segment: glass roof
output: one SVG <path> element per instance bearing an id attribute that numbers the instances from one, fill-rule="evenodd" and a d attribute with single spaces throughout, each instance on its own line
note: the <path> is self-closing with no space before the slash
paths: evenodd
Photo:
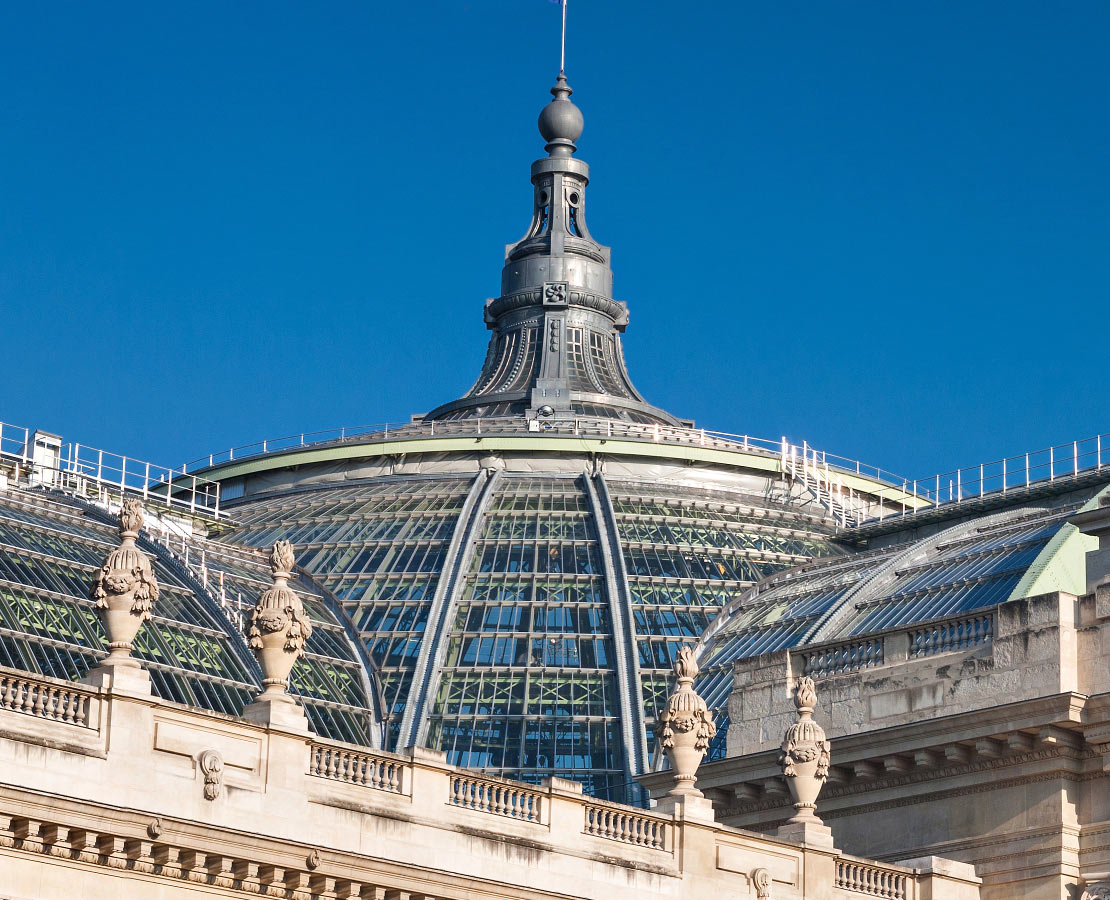
<path id="1" fill-rule="evenodd" d="M 817 556 L 844 552 L 830 540 L 831 527 L 815 515 L 731 491 L 620 480 L 606 481 L 617 559 L 600 551 L 595 508 L 583 476 L 505 474 L 464 534 L 456 535 L 468 496 L 477 499 L 485 476 L 407 476 L 319 486 L 236 501 L 232 512 L 242 526 L 221 540 L 265 547 L 280 537 L 293 541 L 300 561 L 317 582 L 338 596 L 377 668 L 390 718 L 389 746 L 396 746 L 422 654 L 434 661 L 419 729 L 429 745 L 448 751 L 450 761 L 530 780 L 554 773 L 581 781 L 595 794 L 626 800 L 630 788 L 622 714 L 636 703 L 648 731 L 668 691 L 677 648 L 695 642 L 719 611 L 762 577 Z M 615 639 L 611 609 L 615 602 L 628 602 L 632 643 Z M 433 603 L 446 610 L 441 647 L 423 647 Z M 626 601 L 608 596 L 606 559 L 620 570 L 611 574 L 627 587 Z M 618 689 L 617 653 L 625 653 L 632 682 L 629 698 Z M 455 566 L 447 584 L 440 584 L 445 565 Z M 653 746 L 647 734 L 632 738 Z"/>
<path id="2" fill-rule="evenodd" d="M 103 629 L 89 596 L 89 586 L 108 552 L 118 546 L 117 530 L 106 514 L 55 494 L 10 491 L 0 496 L 0 664 L 68 680 L 80 679 L 107 653 Z M 228 614 L 165 550 L 143 538 L 140 544 L 151 560 L 161 591 L 151 619 L 139 632 L 133 653 L 151 674 L 153 693 L 165 699 L 236 716 L 261 691 L 260 674 L 242 636 L 236 631 Z M 345 650 L 347 664 L 327 658 L 336 651 L 326 645 L 338 621 L 322 604 L 309 610 L 322 637 L 313 641 L 312 654 L 295 669 L 293 692 L 305 695 L 307 712 L 318 734 L 348 741 L 370 743 L 370 723 L 365 691 L 348 690 L 346 715 L 332 715 L 328 697 L 316 685 L 320 680 L 334 685 L 336 671 L 358 668 L 349 643 Z M 249 605 L 253 606 L 258 594 L 258 582 L 249 587 Z M 227 583 L 247 587 L 246 579 Z"/>
<path id="3" fill-rule="evenodd" d="M 314 488 L 237 505 L 234 516 L 242 525 L 222 541 L 266 548 L 279 538 L 292 541 L 300 565 L 339 600 L 377 673 L 388 723 L 388 747 L 394 748 L 429 612 L 446 551 L 473 479 L 462 477 L 395 479 Z"/>
<path id="4" fill-rule="evenodd" d="M 952 615 L 1005 602 L 1026 572 L 1083 500 L 1073 500 L 1054 508 L 1019 508 L 961 523 L 924 539 L 832 559 L 814 561 L 768 579 L 743 594 L 703 635 L 697 652 L 702 671 L 695 687 L 718 716 L 718 734 L 711 747 L 710 758 L 723 757 L 727 724 L 727 699 L 732 690 L 732 665 L 736 660 L 807 643 L 830 641 Z"/>
<path id="5" fill-rule="evenodd" d="M 313 631 L 306 645 L 304 654 L 291 673 L 289 691 L 299 698 L 315 731 L 347 742 L 367 744 L 374 743 L 375 724 L 381 717 L 372 677 L 372 665 L 365 655 L 356 633 L 337 600 L 308 578 L 296 576 L 293 583 L 312 622 Z M 187 552 L 171 538 L 166 549 L 199 576 L 241 634 L 245 631 L 244 626 L 257 599 L 272 583 L 267 553 L 259 550 L 229 546 L 206 540 L 185 541 Z"/>

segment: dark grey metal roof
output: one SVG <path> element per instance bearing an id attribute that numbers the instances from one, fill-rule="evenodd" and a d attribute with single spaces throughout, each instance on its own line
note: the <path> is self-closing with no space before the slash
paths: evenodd
<path id="1" fill-rule="evenodd" d="M 573 157 L 583 125 L 582 114 L 569 98 L 572 91 L 561 73 L 551 92 L 555 97 L 542 111 L 538 124 L 550 155 L 532 163 L 533 219 L 524 237 L 506 248 L 500 297 L 486 301 L 484 319 L 492 333 L 482 371 L 471 389 L 461 398 L 434 409 L 425 419 L 453 419 L 520 415 L 548 420 L 579 415 L 616 418 L 632 422 L 678 424 L 677 418 L 645 401 L 632 383 L 625 367 L 620 337 L 628 322 L 627 305 L 613 299 L 610 248 L 595 242 L 586 223 L 586 190 L 589 180 L 589 165 Z"/>

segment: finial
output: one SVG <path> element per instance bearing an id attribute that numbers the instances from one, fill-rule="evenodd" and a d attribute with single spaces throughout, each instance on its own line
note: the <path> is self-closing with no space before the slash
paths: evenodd
<path id="1" fill-rule="evenodd" d="M 674 665 L 674 671 L 679 684 L 685 681 L 692 682 L 698 674 L 700 669 L 695 660 L 693 648 L 688 646 L 683 646 L 678 651 Z"/>
<path id="2" fill-rule="evenodd" d="M 575 143 L 582 134 L 584 127 L 584 119 L 581 111 L 569 98 L 573 92 L 567 83 L 564 73 L 560 72 L 554 85 L 550 91 L 554 99 L 543 108 L 538 119 L 538 128 L 546 143 L 545 147 L 550 157 L 568 157 L 574 154 L 577 148 Z"/>
<path id="3" fill-rule="evenodd" d="M 274 544 L 270 554 L 270 563 L 273 585 L 262 594 L 251 615 L 249 634 L 249 645 L 255 652 L 263 672 L 263 692 L 256 701 L 277 700 L 292 703 L 286 691 L 291 670 L 304 651 L 305 644 L 313 630 L 298 594 L 287 586 L 295 560 L 291 543 L 282 539 Z"/>
<path id="4" fill-rule="evenodd" d="M 818 700 L 813 679 L 805 675 L 799 680 L 792 699 L 798 712 L 797 720 L 785 731 L 779 762 L 794 802 L 795 815 L 779 828 L 779 835 L 809 843 L 832 846 L 831 834 L 816 814 L 816 800 L 828 776 L 831 747 L 821 726 L 813 720 L 812 713 Z"/>
<path id="5" fill-rule="evenodd" d="M 150 618 L 150 611 L 159 594 L 159 588 L 149 560 L 144 552 L 136 548 L 136 540 L 143 523 L 142 505 L 140 499 L 124 496 L 118 516 L 119 547 L 109 552 L 92 585 L 90 595 L 101 615 L 111 651 L 101 666 L 106 667 L 118 666 L 139 667 L 139 663 L 130 656 L 134 640 L 143 622 Z"/>
<path id="6" fill-rule="evenodd" d="M 655 729 L 655 733 L 675 772 L 675 785 L 667 796 L 703 796 L 695 787 L 696 771 L 709 747 L 709 743 L 716 732 L 713 715 L 702 698 L 693 690 L 692 683 L 699 671 L 692 647 L 684 646 L 678 652 L 674 666 L 678 686 L 668 699 L 666 707 L 660 711 Z"/>

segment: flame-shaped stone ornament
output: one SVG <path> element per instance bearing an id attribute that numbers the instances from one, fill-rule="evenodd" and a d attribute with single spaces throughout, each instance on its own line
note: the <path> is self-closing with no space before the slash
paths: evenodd
<path id="1" fill-rule="evenodd" d="M 123 498 L 118 518 L 120 546 L 108 554 L 91 587 L 90 595 L 100 613 L 108 639 L 110 653 L 103 665 L 107 666 L 120 665 L 138 667 L 139 663 L 130 656 L 136 634 L 144 621 L 150 617 L 150 610 L 159 597 L 159 589 L 149 559 L 135 544 L 143 521 L 142 506 L 138 498 Z"/>
<path id="2" fill-rule="evenodd" d="M 669 792 L 670 796 L 686 795 L 700 797 L 702 793 L 695 788 L 696 771 L 708 749 L 710 741 L 716 732 L 713 715 L 702 698 L 693 689 L 692 684 L 699 671 L 692 648 L 683 646 L 678 652 L 674 666 L 678 686 L 668 699 L 666 706 L 659 714 L 655 732 L 675 774 L 675 787 Z"/>
<path id="3" fill-rule="evenodd" d="M 287 585 L 295 562 L 291 544 L 285 540 L 274 543 L 270 556 L 273 585 L 262 594 L 251 615 L 249 634 L 249 643 L 257 658 L 263 673 L 264 690 L 257 700 L 289 700 L 286 690 L 290 673 L 295 663 L 303 655 L 305 643 L 313 631 L 298 594 Z"/>
<path id="4" fill-rule="evenodd" d="M 811 718 L 817 699 L 814 681 L 808 677 L 802 677 L 796 687 L 794 701 L 798 714 L 797 721 L 788 728 L 784 736 L 779 761 L 794 803 L 795 814 L 788 823 L 819 823 L 820 819 L 815 815 L 816 800 L 828 776 L 831 747 L 822 728 Z"/>

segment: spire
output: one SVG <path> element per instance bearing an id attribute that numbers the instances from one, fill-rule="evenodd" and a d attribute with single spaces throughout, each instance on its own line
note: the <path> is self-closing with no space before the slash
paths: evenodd
<path id="1" fill-rule="evenodd" d="M 620 336 L 628 322 L 627 305 L 613 299 L 609 248 L 594 241 L 586 223 L 586 190 L 589 183 L 589 166 L 574 155 L 585 124 L 581 110 L 569 99 L 573 92 L 561 70 L 550 92 L 553 98 L 542 110 L 537 122 L 548 155 L 532 163 L 533 219 L 523 239 L 506 247 L 500 296 L 486 301 L 484 320 L 492 333 L 484 366 L 475 384 L 463 397 L 427 413 L 426 419 L 462 419 L 475 417 L 518 416 L 537 418 L 605 417 L 643 423 L 679 424 L 672 415 L 647 403 L 632 384 L 625 367 Z"/>

